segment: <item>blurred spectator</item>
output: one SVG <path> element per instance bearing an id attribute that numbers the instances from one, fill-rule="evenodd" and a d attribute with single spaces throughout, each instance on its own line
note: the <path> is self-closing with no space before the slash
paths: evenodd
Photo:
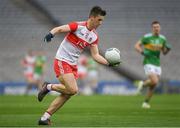
<path id="1" fill-rule="evenodd" d="M 78 80 L 79 90 L 80 94 L 83 94 L 83 91 L 85 86 L 87 82 L 86 80 L 87 76 L 88 69 L 87 68 L 88 57 L 84 55 L 82 55 L 79 57 L 78 64 Z"/>
<path id="2" fill-rule="evenodd" d="M 36 57 L 35 56 L 34 52 L 31 50 L 29 50 L 27 54 L 25 56 L 21 62 L 21 63 L 24 68 L 24 76 L 26 80 L 27 84 L 27 87 L 25 91 L 25 94 L 28 94 L 29 90 L 31 89 L 34 84 L 34 66 Z"/>
<path id="3" fill-rule="evenodd" d="M 88 60 L 88 66 L 87 64 L 88 68 L 88 76 L 87 74 L 88 78 L 87 76 L 88 80 L 87 78 L 88 83 L 87 81 L 89 87 L 90 87 L 92 95 L 94 93 L 96 93 L 98 84 L 98 63 L 94 61 L 92 57 L 89 57 Z"/>
<path id="4" fill-rule="evenodd" d="M 22 63 L 23 67 L 25 67 L 24 71 L 24 75 L 27 83 L 27 88 L 26 86 L 25 94 L 29 94 L 29 92 L 32 88 L 34 86 L 38 88 L 40 91 L 41 87 L 41 84 L 43 80 L 44 66 L 45 68 L 46 57 L 45 57 L 43 52 L 37 52 L 30 50 L 29 50 L 27 54 L 24 59 L 23 59 L 21 63 Z"/>
<path id="5" fill-rule="evenodd" d="M 45 53 L 41 51 L 37 53 L 34 65 L 34 77 L 35 83 L 40 91 L 41 87 L 43 81 L 43 77 L 45 69 L 46 57 L 44 54 Z"/>
<path id="6" fill-rule="evenodd" d="M 88 57 L 84 55 L 81 55 L 78 62 L 78 74 L 79 78 L 78 80 L 78 84 L 80 88 L 80 94 L 89 95 L 96 93 L 98 82 L 98 63 L 94 61 L 92 57 Z"/>

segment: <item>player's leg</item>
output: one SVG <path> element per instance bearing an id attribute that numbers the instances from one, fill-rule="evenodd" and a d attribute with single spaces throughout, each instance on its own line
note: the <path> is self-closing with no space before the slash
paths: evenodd
<path id="1" fill-rule="evenodd" d="M 63 82 L 66 88 L 66 90 L 70 93 L 68 94 L 64 94 L 64 93 L 55 99 L 51 104 L 47 110 L 48 112 L 52 114 L 58 110 L 56 109 L 59 109 L 70 97 L 71 96 L 77 93 L 78 92 L 78 88 L 76 80 L 73 74 L 71 73 L 67 74 L 64 74 L 61 79 L 63 78 Z M 54 90 L 59 91 L 59 88 L 55 88 Z"/>
<path id="2" fill-rule="evenodd" d="M 138 84 L 138 89 L 140 90 L 144 87 L 149 87 L 147 94 L 145 98 L 145 100 L 142 105 L 143 108 L 150 108 L 150 106 L 149 102 L 153 94 L 154 89 L 158 83 L 160 78 L 161 72 L 161 68 L 160 66 L 156 66 L 151 64 L 146 64 L 148 65 L 144 65 L 145 74 L 148 76 L 148 79 L 144 81 L 141 81 L 139 85 Z"/>
<path id="3" fill-rule="evenodd" d="M 97 91 L 98 81 L 98 72 L 95 70 L 91 70 L 90 72 L 89 70 L 88 80 L 90 81 L 88 81 L 93 92 L 94 93 L 98 92 Z"/>
<path id="4" fill-rule="evenodd" d="M 52 91 L 56 91 L 64 94 L 73 95 L 74 93 L 74 88 L 70 88 L 64 85 L 68 83 L 67 82 L 67 80 L 65 80 L 64 79 L 66 79 L 65 75 L 66 76 L 70 77 L 68 78 L 73 78 L 73 79 L 77 78 L 77 66 L 75 65 L 73 66 L 68 64 L 68 63 L 55 59 L 54 64 L 54 70 L 56 74 L 56 76 L 61 82 L 62 80 L 60 79 L 63 79 L 64 82 L 64 84 L 60 83 L 62 84 L 54 84 L 44 83 L 42 90 L 38 93 L 38 100 L 41 101 L 42 101 L 44 97 L 48 92 L 52 90 Z M 72 80 L 68 80 L 69 81 L 70 81 Z"/>
<path id="5" fill-rule="evenodd" d="M 151 86 L 151 79 L 146 79 L 148 80 L 143 81 L 143 87 L 147 87 Z"/>
<path id="6" fill-rule="evenodd" d="M 69 98 L 73 95 L 62 94 L 59 96 L 54 100 L 53 101 L 50 105 L 46 111 L 50 113 L 51 115 L 55 113 L 58 109 L 60 109 L 68 99 L 71 99 Z"/>
<path id="7" fill-rule="evenodd" d="M 50 86 L 50 89 L 48 89 L 54 91 L 69 95 L 73 95 L 77 93 L 78 88 L 77 87 L 76 79 L 75 79 L 73 74 L 72 73 L 68 73 L 68 74 L 63 75 L 63 78 L 64 84 L 51 84 L 47 85 Z"/>
<path id="8" fill-rule="evenodd" d="M 72 73 L 67 73 L 69 74 L 65 74 L 62 76 L 60 78 L 61 83 L 63 83 L 67 90 L 68 90 L 69 94 L 63 94 L 63 93 L 54 100 L 53 101 L 48 108 L 44 114 L 39 121 L 39 124 L 42 125 L 48 125 L 50 124 L 50 120 L 49 119 L 51 116 L 53 114 L 64 105 L 65 102 L 73 95 L 77 93 L 78 89 L 75 77 L 74 76 Z M 55 91 L 59 91 L 62 89 L 58 87 L 57 89 L 54 85 L 55 88 L 54 89 Z M 59 86 L 58 84 L 57 86 Z"/>
<path id="9" fill-rule="evenodd" d="M 137 87 L 137 94 L 139 94 L 144 87 L 148 87 L 151 86 L 151 79 L 148 78 L 147 80 L 143 81 L 136 81 L 135 84 Z"/>
<path id="10" fill-rule="evenodd" d="M 61 95 L 54 100 L 50 105 L 46 112 L 44 114 L 39 121 L 39 124 L 48 125 L 50 122 L 49 117 L 54 113 L 60 108 L 61 108 L 66 101 L 73 95 L 77 93 L 78 89 L 77 82 L 76 84 L 77 72 L 77 66 L 72 66 L 66 63 L 60 62 L 60 64 L 58 60 L 55 60 L 54 67 L 56 75 L 59 80 L 61 84 L 46 84 L 43 88 L 43 90 L 48 91 L 54 90 L 53 91 L 61 92 L 62 95 Z"/>
<path id="11" fill-rule="evenodd" d="M 71 96 L 70 95 L 63 94 L 59 95 L 56 99 L 54 99 L 46 111 L 42 116 L 40 120 L 39 121 L 39 125 L 50 125 L 50 118 L 52 115 L 53 114 L 64 105 L 64 104 Z"/>
<path id="12" fill-rule="evenodd" d="M 33 81 L 35 87 L 39 90 L 37 91 L 41 90 L 41 85 L 39 85 L 39 77 L 40 79 L 39 74 L 35 73 L 34 72 L 33 79 L 34 83 Z"/>
<path id="13" fill-rule="evenodd" d="M 42 83 L 43 83 L 41 79 L 37 80 L 37 86 L 38 90 L 42 90 Z"/>
<path id="14" fill-rule="evenodd" d="M 34 84 L 33 78 L 33 74 L 29 74 L 31 73 L 25 75 L 27 83 L 27 84 L 24 94 L 27 95 L 28 95 L 29 92 L 32 88 Z"/>
<path id="15" fill-rule="evenodd" d="M 45 82 L 42 86 L 43 86 L 42 89 L 38 94 L 38 100 L 40 101 L 44 100 L 43 99 L 46 95 L 47 94 L 51 91 L 54 91 L 69 95 L 73 95 L 74 93 L 72 89 L 66 87 L 65 84 L 60 83 L 62 84 L 53 84 Z"/>
<path id="16" fill-rule="evenodd" d="M 33 83 L 29 83 L 29 81 L 25 90 L 25 93 L 23 94 L 28 95 L 30 90 L 32 89 L 33 85 Z"/>
<path id="17" fill-rule="evenodd" d="M 148 85 L 149 87 L 147 94 L 145 98 L 145 100 L 142 106 L 144 108 L 150 108 L 150 106 L 149 102 L 153 94 L 154 89 L 158 83 L 159 81 L 159 76 L 156 74 L 151 74 L 147 77 L 149 78 L 148 81 L 147 87 Z"/>
<path id="18" fill-rule="evenodd" d="M 43 74 L 39 73 L 35 73 L 34 76 L 35 81 L 36 79 L 36 87 L 39 89 L 37 90 L 42 90 L 43 80 Z"/>
<path id="19" fill-rule="evenodd" d="M 154 75 L 158 74 L 156 75 L 161 75 L 161 68 L 150 64 L 146 64 L 145 66 L 144 64 L 144 69 L 145 73 L 148 77 L 148 79 L 144 81 L 139 81 L 135 82 L 135 84 L 138 88 L 137 87 L 137 91 L 139 94 L 141 90 L 145 87 L 150 87 L 152 85 L 152 81 L 153 83 L 156 79 L 152 77 L 151 78 L 151 74 L 156 74 Z"/>
<path id="20" fill-rule="evenodd" d="M 147 95 L 145 99 L 146 103 L 147 101 L 148 103 L 151 98 L 152 97 L 154 88 L 155 88 L 159 81 L 159 76 L 156 74 L 153 74 L 149 75 L 150 84 L 149 82 L 148 86 L 149 84 L 149 89 Z"/>

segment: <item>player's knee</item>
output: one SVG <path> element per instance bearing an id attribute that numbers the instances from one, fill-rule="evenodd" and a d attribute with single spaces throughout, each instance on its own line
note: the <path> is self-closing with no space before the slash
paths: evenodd
<path id="1" fill-rule="evenodd" d="M 72 96 L 68 94 L 63 94 L 62 92 L 61 97 L 62 95 L 65 99 L 69 100 L 68 99 Z"/>
<path id="2" fill-rule="evenodd" d="M 78 93 L 78 88 L 73 88 L 69 89 L 69 91 L 70 95 L 74 95 Z"/>
<path id="3" fill-rule="evenodd" d="M 158 83 L 159 81 L 155 79 L 151 81 L 152 86 L 154 86 L 155 87 Z"/>

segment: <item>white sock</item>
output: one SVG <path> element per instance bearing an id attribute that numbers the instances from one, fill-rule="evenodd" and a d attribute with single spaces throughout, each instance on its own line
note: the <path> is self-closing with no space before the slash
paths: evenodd
<path id="1" fill-rule="evenodd" d="M 51 86 L 52 88 L 52 84 L 48 84 L 47 87 L 47 88 L 50 92 L 52 90 Z"/>
<path id="2" fill-rule="evenodd" d="M 51 116 L 48 112 L 45 112 L 43 116 L 41 118 L 42 121 L 49 119 Z"/>

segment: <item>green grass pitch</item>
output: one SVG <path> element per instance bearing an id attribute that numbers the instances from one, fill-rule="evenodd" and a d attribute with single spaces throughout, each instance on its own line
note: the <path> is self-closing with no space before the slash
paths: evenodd
<path id="1" fill-rule="evenodd" d="M 180 95 L 154 95 L 151 104 L 152 108 L 148 110 L 141 109 L 141 104 L 145 96 L 109 96 L 105 95 L 83 96 L 78 95 L 73 97 L 68 101 L 62 109 L 53 115 L 51 119 L 52 123 L 52 126 L 59 127 L 59 126 L 64 127 L 145 127 L 180 127 Z M 37 122 L 41 115 L 46 109 L 51 101 L 56 97 L 48 95 L 41 104 L 36 100 L 36 96 L 0 96 L 0 126 L 19 127 L 38 127 Z"/>

